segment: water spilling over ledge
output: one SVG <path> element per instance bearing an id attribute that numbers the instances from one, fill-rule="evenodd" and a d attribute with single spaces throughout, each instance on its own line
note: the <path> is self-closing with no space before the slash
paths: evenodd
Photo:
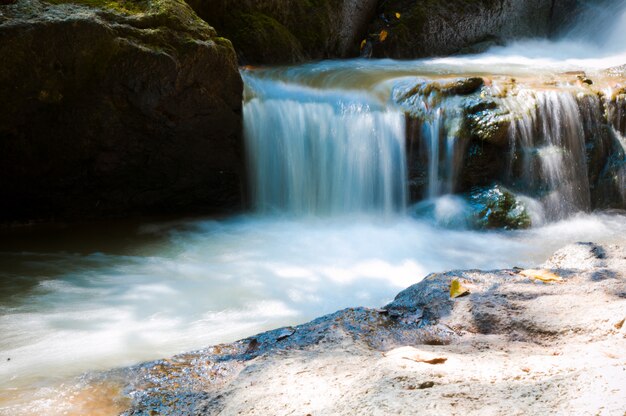
<path id="1" fill-rule="evenodd" d="M 402 113 L 394 109 L 387 109 L 362 94 L 351 94 L 333 90 L 327 94 L 305 87 L 292 87 L 266 81 L 248 80 L 248 92 L 251 96 L 244 106 L 245 133 L 250 175 L 250 186 L 255 210 L 262 213 L 281 211 L 301 215 L 312 214 L 333 215 L 349 213 L 367 213 L 390 214 L 402 211 L 406 203 L 406 159 L 404 141 L 404 118 Z M 253 88 L 262 82 L 270 92 Z"/>
<path id="2" fill-rule="evenodd" d="M 324 62 L 299 68 L 243 71 L 248 86 L 244 109 L 252 199 L 255 206 L 265 212 L 276 210 L 293 214 L 327 215 L 370 212 L 388 213 L 402 212 L 405 201 L 411 204 L 448 195 L 460 195 L 467 199 L 488 187 L 501 186 L 515 196 L 529 217 L 539 223 L 565 218 L 575 213 L 601 209 L 626 207 L 623 185 L 626 174 L 626 159 L 622 142 L 625 109 L 622 79 L 598 73 L 595 84 L 583 72 L 561 73 L 546 71 L 538 78 L 520 74 L 509 76 L 488 73 L 468 78 L 452 73 L 436 76 L 422 64 L 396 63 L 366 66 L 357 61 L 353 68 L 341 63 Z"/>
<path id="3" fill-rule="evenodd" d="M 604 72 L 605 67 L 626 62 L 615 36 L 608 48 L 594 48 L 578 30 L 579 35 L 556 41 L 525 41 L 477 55 L 409 62 L 356 60 L 320 62 L 291 68 L 243 69 L 247 87 L 244 112 L 253 214 L 222 220 L 199 220 L 137 226 L 116 236 L 109 230 L 82 229 L 74 239 L 52 231 L 54 245 L 29 240 L 1 250 L 0 325 L 4 337 L 0 346 L 0 414 L 63 414 L 65 405 L 88 403 L 117 413 L 128 404 L 125 396 L 118 402 L 105 399 L 126 394 L 116 380 L 105 377 L 102 384 L 74 398 L 74 376 L 83 372 L 122 366 L 245 337 L 270 328 L 301 323 L 348 306 L 382 306 L 401 289 L 422 279 L 429 272 L 457 269 L 535 266 L 562 245 L 581 240 L 624 244 L 625 216 L 589 211 L 623 207 L 626 202 L 626 94 L 623 67 Z M 135 368 L 156 368 L 166 387 L 173 387 L 172 371 L 205 381 L 214 375 L 191 353 L 192 368 L 167 359 Z M 494 233 L 467 229 L 473 226 L 499 229 Z M 501 228 L 529 228 L 521 231 L 505 231 Z M 290 337 L 279 330 L 275 337 Z"/>

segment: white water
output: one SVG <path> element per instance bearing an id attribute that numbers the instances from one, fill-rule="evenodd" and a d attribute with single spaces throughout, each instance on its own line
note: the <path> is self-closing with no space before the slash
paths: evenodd
<path id="1" fill-rule="evenodd" d="M 286 212 L 296 215 L 314 214 L 331 215 L 368 212 L 388 215 L 404 210 L 406 203 L 406 157 L 404 141 L 404 115 L 400 111 L 383 107 L 365 94 L 353 93 L 332 90 L 322 92 L 314 89 L 261 80 L 244 75 L 247 81 L 247 95 L 252 95 L 244 107 L 245 132 L 252 199 L 257 212 Z"/>
<path id="2" fill-rule="evenodd" d="M 517 150 L 511 154 L 516 158 L 521 154 L 521 188 L 526 189 L 538 189 L 543 193 L 542 200 L 548 220 L 560 219 L 577 212 L 590 210 L 591 206 L 585 149 L 585 132 L 578 104 L 573 93 L 549 91 L 545 92 L 523 91 L 519 96 L 509 99 L 508 106 L 530 105 L 533 110 L 527 113 L 524 117 L 514 120 L 510 133 L 511 146 Z"/>
<path id="3" fill-rule="evenodd" d="M 483 54 L 472 56 L 444 58 L 431 61 L 436 64 L 496 66 L 500 68 L 522 66 L 528 68 L 550 68 L 559 70 L 578 69 L 603 69 L 626 64 L 626 0 L 614 0 L 598 4 L 592 1 L 584 2 L 585 8 L 580 18 L 575 22 L 556 39 L 552 40 L 542 39 L 520 40 L 504 46 L 495 47 Z"/>
<path id="4" fill-rule="evenodd" d="M 607 26 L 606 34 L 583 40 L 577 34 L 559 42 L 529 41 L 491 50 L 483 55 L 411 62 L 375 61 L 328 62 L 275 71 L 280 82 L 249 84 L 245 112 L 255 206 L 265 215 L 139 227 L 115 238 L 120 247 L 106 248 L 107 231 L 87 232 L 75 246 L 63 238 L 46 247 L 11 245 L 0 256 L 0 414 L 14 414 L 9 406 L 25 389 L 42 387 L 89 370 L 105 369 L 158 358 L 220 342 L 227 342 L 278 326 L 296 324 L 350 305 L 381 306 L 405 287 L 420 280 L 427 273 L 457 268 L 492 268 L 535 265 L 545 260 L 555 249 L 573 241 L 626 242 L 626 217 L 620 216 L 578 214 L 528 231 L 483 233 L 438 227 L 436 223 L 452 224 L 461 213 L 460 202 L 450 195 L 435 200 L 435 219 L 410 218 L 402 214 L 406 196 L 404 156 L 404 121 L 388 99 L 395 83 L 413 77 L 443 74 L 506 73 L 539 77 L 572 68 L 594 69 L 625 63 L 623 25 Z M 454 191 L 453 136 L 442 118 L 450 115 L 444 107 L 427 107 L 433 120 L 426 124 L 426 136 L 430 137 L 429 196 L 434 197 Z M 523 133 L 512 135 L 519 146 L 542 150 L 540 171 L 552 189 L 578 181 L 560 153 L 550 153 L 560 139 L 578 137 L 577 120 L 567 120 L 568 114 L 551 114 L 566 123 L 549 127 L 544 144 Z M 589 203 L 563 191 L 566 205 L 547 200 L 558 220 L 563 209 L 570 213 Z M 544 112 L 571 107 L 570 97 L 546 94 L 538 99 L 551 105 Z M 532 117 L 517 121 L 518 131 L 540 127 Z M 85 248 L 83 243 L 95 234 L 98 242 Z M 623 131 L 615 135 L 624 144 Z M 569 144 L 575 151 L 580 141 Z"/>

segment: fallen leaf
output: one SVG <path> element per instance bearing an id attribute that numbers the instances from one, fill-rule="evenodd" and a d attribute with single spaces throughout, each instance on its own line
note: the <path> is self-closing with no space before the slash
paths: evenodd
<path id="1" fill-rule="evenodd" d="M 560 282 L 564 280 L 559 276 L 547 270 L 531 269 L 521 270 L 520 274 L 524 276 L 535 280 L 539 280 L 543 282 Z"/>
<path id="2" fill-rule="evenodd" d="M 467 295 L 470 293 L 470 290 L 462 285 L 458 279 L 454 279 L 451 283 L 450 288 L 450 298 L 453 298 L 452 299 Z"/>
<path id="3" fill-rule="evenodd" d="M 397 358 L 410 360 L 416 362 L 424 363 L 433 365 L 444 364 L 449 358 L 440 355 L 425 351 L 419 350 L 413 347 L 400 347 L 385 353 L 384 352 L 384 356 L 387 357 Z"/>
<path id="4" fill-rule="evenodd" d="M 363 49 L 366 45 L 367 44 L 367 40 L 365 39 L 363 39 L 360 45 L 360 50 L 364 50 Z"/>
<path id="5" fill-rule="evenodd" d="M 382 42 L 384 42 L 388 36 L 388 34 L 387 30 L 382 30 L 379 35 L 379 40 Z"/>
<path id="6" fill-rule="evenodd" d="M 400 19 L 401 18 L 401 14 L 397 12 L 396 11 L 395 15 L 397 19 Z"/>

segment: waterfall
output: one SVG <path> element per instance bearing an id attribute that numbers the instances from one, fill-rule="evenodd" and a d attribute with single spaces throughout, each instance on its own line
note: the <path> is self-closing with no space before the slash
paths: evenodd
<path id="1" fill-rule="evenodd" d="M 435 203 L 442 196 L 453 195 L 456 201 L 465 200 L 470 204 L 486 190 L 498 186 L 522 204 L 528 205 L 538 223 L 563 219 L 575 213 L 607 208 L 622 208 L 626 202 L 624 134 L 626 129 L 626 94 L 620 89 L 598 93 L 588 88 L 577 73 L 561 75 L 568 81 L 535 86 L 530 82 L 503 79 L 406 76 L 393 75 L 375 82 L 376 73 L 384 74 L 385 70 L 361 71 L 343 67 L 338 62 L 305 66 L 310 78 L 300 70 L 243 71 L 246 87 L 244 103 L 244 122 L 251 200 L 256 212 L 327 216 L 361 213 L 384 215 L 401 213 L 407 205 L 425 199 Z M 365 88 L 356 89 L 362 79 Z"/>
<path id="2" fill-rule="evenodd" d="M 374 213 L 388 215 L 402 211 L 406 204 L 406 179 L 405 128 L 404 115 L 399 111 L 387 109 L 365 94 L 351 91 L 321 90 L 247 77 L 247 96 L 244 106 L 244 124 L 252 200 L 257 212 L 282 212 L 299 215 L 335 215 L 355 213 Z"/>
<path id="3" fill-rule="evenodd" d="M 409 130 L 408 140 L 412 145 L 408 157 L 422 159 L 419 161 L 427 166 L 427 185 L 423 196 L 431 199 L 444 195 L 452 194 L 456 191 L 457 183 L 462 167 L 464 153 L 468 142 L 459 133 L 463 117 L 460 100 L 456 97 L 445 97 L 431 88 L 432 82 L 420 80 L 417 86 L 412 86 L 412 83 L 401 82 L 397 84 L 392 92 L 393 100 L 400 103 L 403 108 L 410 114 L 417 126 Z"/>
<path id="4" fill-rule="evenodd" d="M 590 211 L 591 205 L 585 147 L 585 130 L 578 103 L 575 96 L 569 92 L 523 90 L 519 95 L 504 100 L 513 113 L 519 112 L 519 106 L 532 106 L 531 110 L 524 112 L 522 116 L 513 120 L 509 131 L 511 152 L 511 156 L 509 172 L 514 182 L 517 181 L 517 188 L 538 195 L 542 201 L 549 219 L 559 219 L 579 211 Z"/>

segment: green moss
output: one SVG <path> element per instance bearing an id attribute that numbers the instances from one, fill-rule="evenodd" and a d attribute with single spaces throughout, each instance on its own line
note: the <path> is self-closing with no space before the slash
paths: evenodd
<path id="1" fill-rule="evenodd" d="M 145 0 L 47 0 L 48 3 L 55 4 L 66 4 L 66 3 L 83 5 L 96 8 L 107 9 L 126 14 L 133 14 L 144 13 L 148 9 L 149 3 Z"/>
<path id="2" fill-rule="evenodd" d="M 525 206 L 509 191 L 497 185 L 491 188 L 474 190 L 471 200 L 477 212 L 476 220 L 479 227 L 486 229 L 523 229 L 530 228 L 532 224 L 529 214 Z"/>
<path id="3" fill-rule="evenodd" d="M 301 44 L 287 28 L 275 19 L 261 12 L 245 13 L 232 12 L 227 18 L 225 29 L 233 43 L 236 44 L 244 61 L 258 62 L 263 61 L 288 61 L 291 56 L 301 56 Z"/>

